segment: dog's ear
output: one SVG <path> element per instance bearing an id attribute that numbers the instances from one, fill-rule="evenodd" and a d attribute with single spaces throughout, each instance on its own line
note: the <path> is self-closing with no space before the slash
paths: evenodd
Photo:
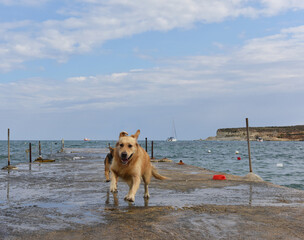
<path id="1" fill-rule="evenodd" d="M 113 154 L 114 150 L 115 149 L 109 146 L 110 153 Z"/>
<path id="2" fill-rule="evenodd" d="M 128 133 L 124 131 L 122 131 L 119 136 L 119 139 L 121 137 L 128 136 Z"/>
<path id="3" fill-rule="evenodd" d="M 136 130 L 138 131 L 133 135 L 130 136 L 134 138 L 137 140 L 140 133 L 140 130 Z"/>

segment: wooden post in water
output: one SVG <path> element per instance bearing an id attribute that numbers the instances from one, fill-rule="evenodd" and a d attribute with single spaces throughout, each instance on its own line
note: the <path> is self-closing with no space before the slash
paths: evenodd
<path id="1" fill-rule="evenodd" d="M 32 145 L 33 144 L 29 143 L 29 162 L 32 163 Z"/>
<path id="2" fill-rule="evenodd" d="M 10 166 L 10 129 L 8 129 L 8 166 Z"/>
<path id="3" fill-rule="evenodd" d="M 249 129 L 248 118 L 246 118 L 246 122 L 247 138 L 248 149 L 249 163 L 249 167 L 250 173 L 252 172 L 252 168 L 251 157 L 250 145 L 249 134 Z"/>
<path id="4" fill-rule="evenodd" d="M 154 141 L 152 141 L 151 144 L 151 159 L 154 159 L 153 153 L 153 149 Z"/>
<path id="5" fill-rule="evenodd" d="M 61 152 L 63 152 L 64 148 L 64 139 L 62 139 L 61 144 L 62 144 L 61 148 Z"/>
<path id="6" fill-rule="evenodd" d="M 11 165 L 10 162 L 10 129 L 8 129 L 8 165 L 2 168 L 2 170 L 6 170 L 17 169 L 17 167 Z"/>
<path id="7" fill-rule="evenodd" d="M 39 157 L 41 157 L 42 156 L 41 151 L 41 142 L 39 140 Z"/>
<path id="8" fill-rule="evenodd" d="M 147 153 L 147 138 L 145 138 L 145 149 Z"/>

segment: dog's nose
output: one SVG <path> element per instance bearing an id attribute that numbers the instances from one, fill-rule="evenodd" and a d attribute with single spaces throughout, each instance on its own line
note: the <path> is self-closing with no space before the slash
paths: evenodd
<path id="1" fill-rule="evenodd" d="M 127 153 L 125 152 L 124 151 L 121 155 L 122 158 L 125 159 L 127 158 Z"/>

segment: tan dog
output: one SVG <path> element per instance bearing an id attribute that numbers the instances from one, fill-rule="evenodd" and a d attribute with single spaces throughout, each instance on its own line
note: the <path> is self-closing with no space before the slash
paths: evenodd
<path id="1" fill-rule="evenodd" d="M 137 143 L 137 140 L 141 130 L 137 130 L 137 131 L 134 135 L 128 136 L 128 133 L 124 132 L 120 133 L 119 139 L 114 150 L 113 161 L 111 167 L 111 177 L 110 192 L 117 192 L 117 181 L 118 177 L 120 177 L 129 184 L 129 191 L 124 199 L 134 203 L 136 193 L 139 187 L 142 178 L 144 182 L 145 189 L 144 198 L 150 198 L 149 194 L 148 185 L 150 181 L 152 174 L 156 179 L 163 180 L 167 178 L 158 174 L 156 170 L 150 162 L 150 158 L 146 151 Z"/>

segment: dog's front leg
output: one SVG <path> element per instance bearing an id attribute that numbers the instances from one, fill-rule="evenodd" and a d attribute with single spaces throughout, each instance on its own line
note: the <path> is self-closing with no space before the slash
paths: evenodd
<path id="1" fill-rule="evenodd" d="M 111 172 L 111 180 L 110 187 L 110 191 L 114 193 L 117 192 L 117 178 L 118 178 L 117 174 L 112 171 Z"/>
<path id="2" fill-rule="evenodd" d="M 135 195 L 139 187 L 140 183 L 140 177 L 138 176 L 136 176 L 132 178 L 132 183 L 130 185 L 130 189 L 128 195 L 126 195 L 125 200 L 132 202 L 136 201 L 135 200 Z"/>
<path id="3" fill-rule="evenodd" d="M 109 174 L 110 172 L 110 165 L 108 161 L 108 158 L 106 158 L 105 162 L 104 160 L 105 170 L 105 174 L 106 182 L 109 182 L 110 180 Z"/>
<path id="4" fill-rule="evenodd" d="M 148 199 L 149 198 L 150 198 L 148 186 L 148 185 L 145 181 L 144 185 L 145 189 L 144 198 Z"/>

